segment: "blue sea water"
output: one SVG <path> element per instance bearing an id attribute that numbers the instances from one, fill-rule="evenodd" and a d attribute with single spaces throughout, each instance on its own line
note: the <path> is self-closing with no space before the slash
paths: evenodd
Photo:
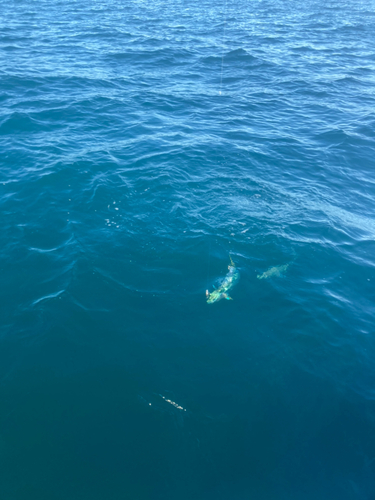
<path id="1" fill-rule="evenodd" d="M 219 1 L 20 0 L 0 3 L 0 273 L 0 499 L 5 500 L 214 500 L 373 500 L 375 496 L 375 334 L 374 326 L 375 238 L 375 2 L 355 0 L 227 0 Z M 230 255 L 242 276 L 228 299 L 207 305 L 205 294 L 226 275 Z M 258 279 L 267 269 L 288 264 L 282 275 Z"/>

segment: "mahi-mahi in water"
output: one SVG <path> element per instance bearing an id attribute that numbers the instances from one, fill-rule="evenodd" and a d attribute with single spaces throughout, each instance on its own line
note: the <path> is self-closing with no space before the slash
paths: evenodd
<path id="1" fill-rule="evenodd" d="M 279 277 L 283 276 L 283 274 L 287 269 L 289 266 L 289 264 L 284 264 L 286 265 L 283 265 L 272 267 L 262 274 L 257 276 L 258 279 L 267 279 L 273 277 Z"/>
<path id="2" fill-rule="evenodd" d="M 228 300 L 233 300 L 228 294 L 229 290 L 235 285 L 238 280 L 240 275 L 231 257 L 230 258 L 230 264 L 228 267 L 229 271 L 223 280 L 220 286 L 211 293 L 207 290 L 206 291 L 207 303 L 211 304 L 215 302 L 224 298 Z"/>

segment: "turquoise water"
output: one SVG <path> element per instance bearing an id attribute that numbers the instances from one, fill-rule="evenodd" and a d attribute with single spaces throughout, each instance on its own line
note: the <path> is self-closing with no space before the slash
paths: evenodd
<path id="1" fill-rule="evenodd" d="M 371 500 L 375 498 L 375 341 L 374 337 L 375 139 L 375 1 L 207 1 L 25 1 L 0 3 L 0 204 L 2 227 L 0 238 L 1 301 L 0 360 L 0 492 L 3 500 L 151 500 L 187 499 L 244 500 Z M 229 299 L 207 304 L 206 297 L 227 273 L 231 256 L 241 276 Z"/>

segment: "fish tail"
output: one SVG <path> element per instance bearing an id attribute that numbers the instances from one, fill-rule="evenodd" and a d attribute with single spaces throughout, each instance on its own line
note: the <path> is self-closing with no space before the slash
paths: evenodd
<path id="1" fill-rule="evenodd" d="M 235 267 L 235 264 L 232 259 L 231 255 L 229 255 L 231 266 Z"/>

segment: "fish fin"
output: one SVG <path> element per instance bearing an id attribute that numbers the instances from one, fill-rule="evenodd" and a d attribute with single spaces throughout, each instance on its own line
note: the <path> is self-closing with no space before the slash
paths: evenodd
<path id="1" fill-rule="evenodd" d="M 224 298 L 226 298 L 228 300 L 233 300 L 232 297 L 231 297 L 227 294 L 223 294 Z"/>
<path id="2" fill-rule="evenodd" d="M 235 265 L 232 259 L 231 255 L 229 255 L 230 263 L 232 267 L 235 267 Z"/>

